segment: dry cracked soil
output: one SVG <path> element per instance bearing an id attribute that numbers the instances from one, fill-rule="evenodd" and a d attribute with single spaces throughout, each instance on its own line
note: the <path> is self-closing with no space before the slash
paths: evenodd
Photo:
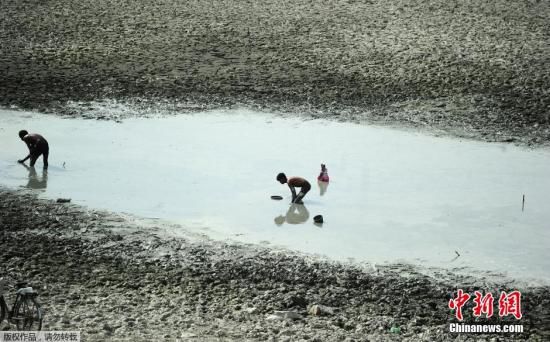
<path id="1" fill-rule="evenodd" d="M 240 106 L 283 113 L 402 126 L 489 141 L 500 141 L 535 146 L 548 145 L 550 134 L 549 1 L 331 0 L 204 1 L 16 0 L 2 2 L 0 14 L 0 105 L 66 116 L 116 120 L 157 111 L 177 113 Z M 170 238 L 162 233 L 162 223 L 146 223 L 120 215 L 38 198 L 36 193 L 1 188 L 0 193 L 0 273 L 10 284 L 27 279 L 38 290 L 45 313 L 44 330 L 80 330 L 84 341 L 166 340 L 341 341 L 550 340 L 549 288 L 529 287 L 456 274 L 443 270 L 429 276 L 409 265 L 394 265 L 374 270 L 285 251 L 211 241 L 206 238 Z M 458 287 L 470 292 L 480 289 L 522 290 L 524 334 L 450 334 L 447 325 L 455 320 L 446 303 Z M 128 105 L 133 111 L 114 114 L 103 108 L 120 104 Z M 494 317 L 480 323 L 518 323 L 513 319 L 501 321 Z M 466 322 L 480 322 L 467 314 Z M 0 328 L 14 330 L 4 322 Z"/>

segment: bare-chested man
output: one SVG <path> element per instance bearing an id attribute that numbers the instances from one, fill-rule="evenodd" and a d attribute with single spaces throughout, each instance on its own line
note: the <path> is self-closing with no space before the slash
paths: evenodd
<path id="1" fill-rule="evenodd" d="M 278 173 L 276 180 L 283 184 L 287 183 L 291 191 L 292 195 L 292 203 L 303 204 L 302 200 L 307 193 L 311 188 L 311 186 L 309 182 L 303 178 L 299 177 L 292 177 L 288 179 L 284 173 Z M 300 191 L 297 195 L 295 189 L 296 187 L 300 188 Z"/>
<path id="2" fill-rule="evenodd" d="M 19 163 L 23 163 L 30 158 L 30 166 L 33 167 L 37 159 L 42 155 L 43 157 L 43 168 L 46 169 L 48 168 L 48 163 L 49 147 L 48 143 L 45 138 L 38 134 L 30 134 L 25 130 L 20 130 L 19 133 L 19 137 L 25 142 L 29 149 L 29 153 L 23 160 L 18 160 Z"/>

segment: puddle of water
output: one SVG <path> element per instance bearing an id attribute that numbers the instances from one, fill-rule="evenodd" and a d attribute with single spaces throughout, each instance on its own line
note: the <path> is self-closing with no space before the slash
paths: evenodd
<path id="1" fill-rule="evenodd" d="M 528 150 L 508 145 L 452 140 L 381 128 L 319 120 L 305 121 L 243 111 L 202 113 L 155 119 L 130 119 L 120 123 L 59 118 L 37 114 L 2 110 L 0 114 L 0 184 L 38 189 L 48 197 L 69 197 L 77 204 L 169 220 L 217 238 L 278 245 L 342 260 L 350 259 L 379 263 L 401 261 L 448 268 L 465 267 L 502 273 L 517 278 L 550 282 L 550 212 L 547 205 L 550 192 L 550 150 Z M 28 152 L 16 133 L 21 129 L 43 134 L 50 143 L 50 169 L 43 175 L 41 158 L 34 172 L 15 162 Z M 278 172 L 305 177 L 313 184 L 303 206 L 289 206 L 289 189 L 274 180 Z M 321 164 L 326 162 L 331 181 L 324 189 L 316 183 Z M 325 222 L 321 227 L 313 223 L 313 216 L 322 214 Z M 270 195 L 283 195 L 283 201 L 270 200 Z M 522 212 L 522 197 L 525 193 L 525 208 Z"/>

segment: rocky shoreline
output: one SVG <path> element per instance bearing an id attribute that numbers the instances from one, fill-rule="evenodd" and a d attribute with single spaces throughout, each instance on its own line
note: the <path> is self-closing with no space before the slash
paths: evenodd
<path id="1" fill-rule="evenodd" d="M 162 234 L 162 225 L 143 224 L 124 216 L 38 198 L 35 193 L 0 189 L 0 273 L 13 284 L 18 280 L 27 280 L 38 289 L 45 312 L 44 330 L 81 330 L 84 341 L 172 340 L 225 341 L 363 341 L 369 340 L 440 341 L 455 339 L 458 335 L 449 333 L 449 323 L 457 322 L 447 306 L 450 296 L 458 288 L 471 292 L 478 290 L 511 291 L 512 284 L 493 284 L 484 279 L 458 275 L 443 271 L 435 277 L 429 277 L 406 265 L 380 267 L 377 272 L 354 265 L 332 262 L 290 252 L 271 250 L 267 248 L 211 241 L 205 238 L 174 238 Z M 524 317 L 518 322 L 512 317 L 484 319 L 474 319 L 469 306 L 465 310 L 466 322 L 484 324 L 523 324 L 525 331 L 520 334 L 460 334 L 461 340 L 492 341 L 505 339 L 543 341 L 550 336 L 550 298 L 546 287 L 521 288 Z M 0 328 L 13 329 L 4 323 Z"/>
<path id="2" fill-rule="evenodd" d="M 0 106 L 74 115 L 90 115 L 86 102 L 107 100 L 131 103 L 167 104 L 174 109 L 222 108 L 244 106 L 274 111 L 302 112 L 312 116 L 433 129 L 457 136 L 530 145 L 545 145 L 550 141 L 550 101 L 549 34 L 547 19 L 550 15 L 550 4 L 545 1 L 492 0 L 455 2 L 430 1 L 310 1 L 300 0 L 251 2 L 243 1 L 194 1 L 181 3 L 168 0 L 115 2 L 107 0 L 74 2 L 66 0 L 45 3 L 33 1 L 7 3 L 0 15 Z M 103 113 L 98 118 L 109 117 Z"/>

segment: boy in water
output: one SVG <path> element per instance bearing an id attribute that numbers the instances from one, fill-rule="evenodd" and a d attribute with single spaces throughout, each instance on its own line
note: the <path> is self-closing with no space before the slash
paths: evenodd
<path id="1" fill-rule="evenodd" d="M 287 183 L 291 191 L 292 195 L 292 203 L 303 204 L 302 200 L 311 188 L 311 186 L 309 182 L 303 178 L 299 177 L 292 177 L 288 179 L 284 173 L 278 173 L 276 180 L 283 184 Z M 297 195 L 295 189 L 296 187 L 300 188 L 300 191 Z"/>
<path id="2" fill-rule="evenodd" d="M 46 169 L 48 168 L 48 163 L 49 147 L 48 143 L 45 138 L 38 134 L 30 134 L 25 130 L 20 130 L 19 133 L 19 137 L 25 142 L 29 149 L 29 154 L 23 159 L 18 161 L 19 163 L 23 163 L 30 158 L 30 166 L 33 167 L 37 159 L 42 155 L 43 157 L 43 168 Z"/>

